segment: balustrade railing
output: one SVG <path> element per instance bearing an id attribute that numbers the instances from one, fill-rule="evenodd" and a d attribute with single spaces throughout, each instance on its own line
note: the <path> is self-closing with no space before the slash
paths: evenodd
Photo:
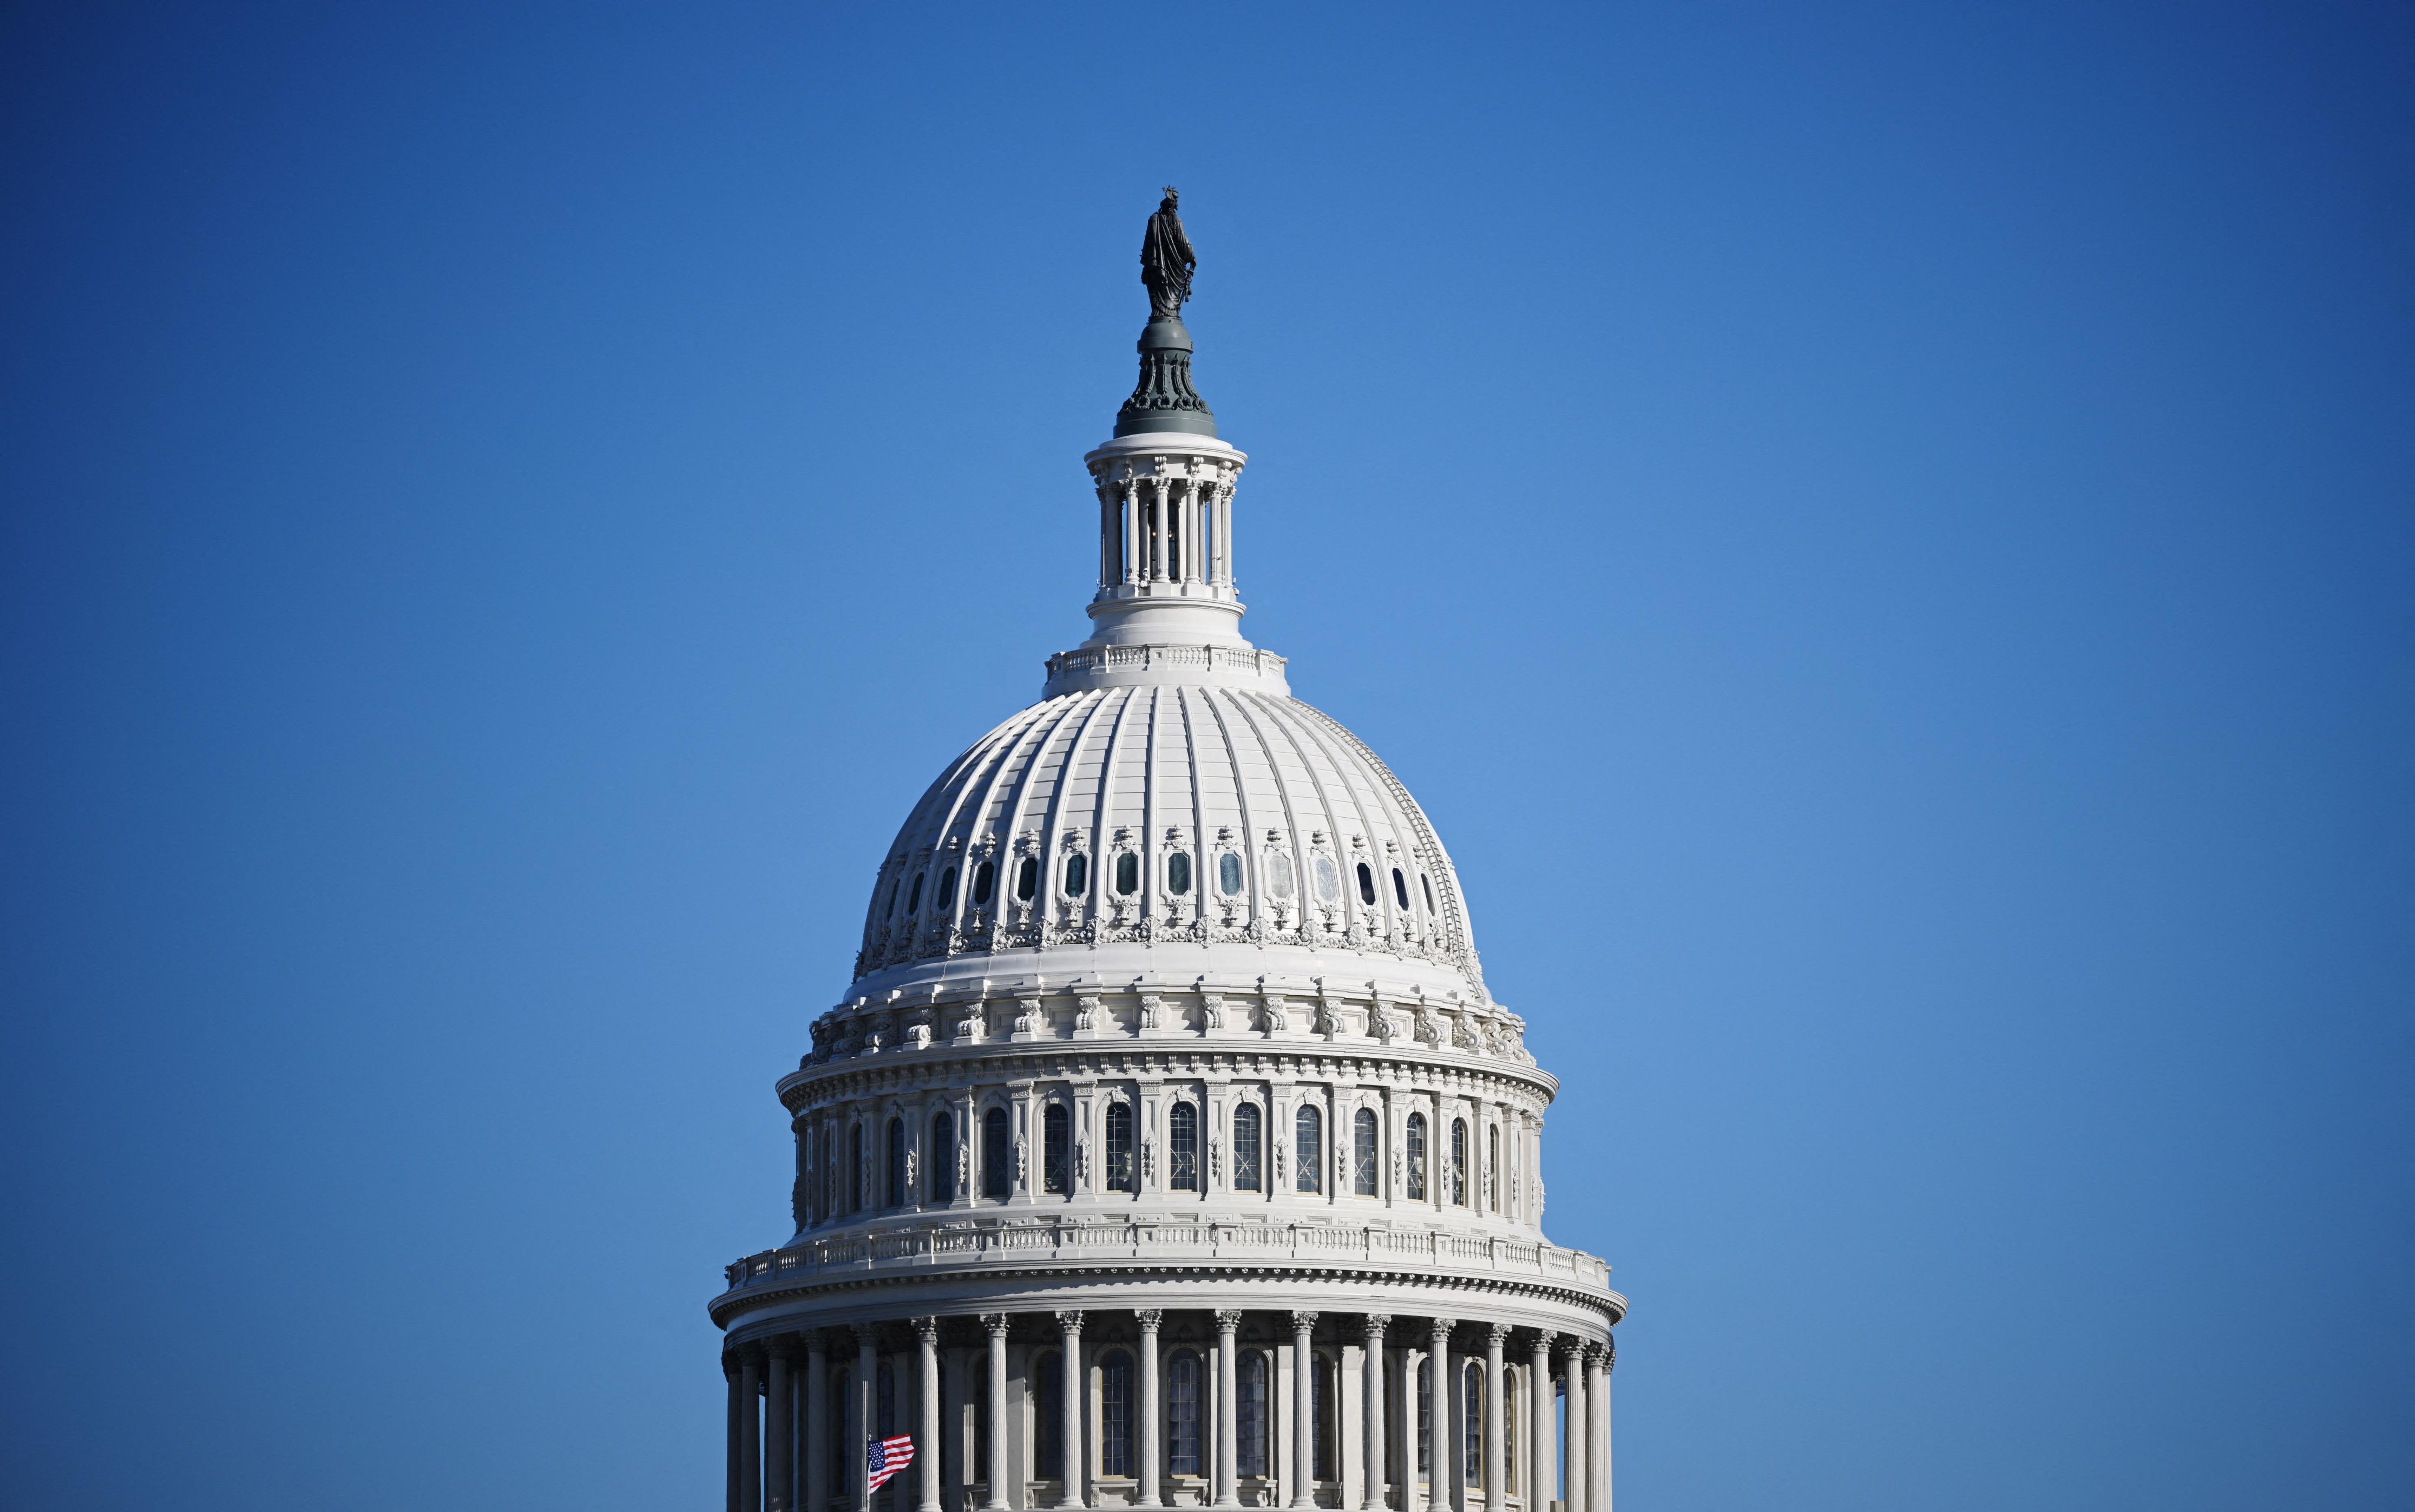
<path id="1" fill-rule="evenodd" d="M 1177 1258 L 1202 1253 L 1256 1257 L 1355 1255 L 1373 1264 L 1478 1273 L 1543 1276 L 1606 1292 L 1609 1267 L 1592 1255 L 1542 1243 L 1432 1230 L 1358 1225 L 1171 1220 L 1101 1220 L 1048 1218 L 1032 1220 L 941 1223 L 845 1237 L 810 1239 L 800 1245 L 750 1256 L 726 1267 L 730 1290 L 830 1270 L 974 1265 L 1007 1255 L 1078 1258 L 1110 1250 L 1141 1258 Z"/>

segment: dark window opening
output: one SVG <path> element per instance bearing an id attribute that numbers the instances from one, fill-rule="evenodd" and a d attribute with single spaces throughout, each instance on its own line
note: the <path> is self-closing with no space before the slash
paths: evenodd
<path id="1" fill-rule="evenodd" d="M 977 867 L 973 876 L 971 894 L 971 902 L 976 906 L 983 906 L 989 903 L 994 892 L 995 868 L 992 861 L 984 860 Z"/>
<path id="2" fill-rule="evenodd" d="M 1064 1105 L 1052 1103 L 1045 1110 L 1043 1117 L 1043 1191 L 1054 1194 L 1071 1194 L 1070 1161 L 1070 1112 Z"/>
<path id="3" fill-rule="evenodd" d="M 1175 852 L 1168 858 L 1167 887 L 1170 893 L 1176 896 L 1187 895 L 1192 887 L 1192 863 L 1189 855 L 1183 852 Z"/>
<path id="4" fill-rule="evenodd" d="M 1407 1119 L 1405 1144 L 1407 1197 L 1412 1201 L 1425 1201 L 1427 1196 L 1426 1185 L 1427 1129 L 1425 1116 L 1420 1113 L 1412 1113 Z"/>
<path id="5" fill-rule="evenodd" d="M 1130 1476 L 1133 1472 L 1132 1405 L 1133 1372 L 1132 1356 L 1118 1351 L 1108 1355 L 1102 1363 L 1100 1392 L 1101 1442 L 1100 1446 L 1101 1472 L 1104 1476 Z"/>
<path id="6" fill-rule="evenodd" d="M 943 911 L 952 906 L 957 875 L 955 867 L 950 866 L 943 872 L 937 899 L 937 906 Z"/>
<path id="7" fill-rule="evenodd" d="M 1218 857 L 1219 888 L 1224 896 L 1236 896 L 1241 891 L 1243 880 L 1242 862 L 1237 854 L 1226 852 Z"/>
<path id="8" fill-rule="evenodd" d="M 865 1169 L 863 1129 L 861 1123 L 850 1126 L 848 1143 L 848 1190 L 850 1213 L 862 1211 L 865 1204 Z"/>
<path id="9" fill-rule="evenodd" d="M 1403 873 L 1397 867 L 1391 870 L 1391 876 L 1398 907 L 1405 912 L 1412 906 Z"/>
<path id="10" fill-rule="evenodd" d="M 1238 1475 L 1263 1478 L 1268 1475 L 1268 1375 L 1267 1355 L 1253 1349 L 1243 1355 L 1239 1363 L 1238 1430 Z"/>
<path id="11" fill-rule="evenodd" d="M 903 1117 L 892 1117 L 887 1131 L 887 1206 L 901 1207 L 908 1205 L 908 1129 Z"/>
<path id="12" fill-rule="evenodd" d="M 1359 894 L 1364 905 L 1372 906 L 1376 903 L 1376 892 L 1374 880 L 1371 868 L 1363 861 L 1356 864 L 1356 873 Z"/>
<path id="13" fill-rule="evenodd" d="M 1138 857 L 1133 852 L 1118 853 L 1116 861 L 1115 882 L 1117 893 L 1127 897 L 1137 891 L 1139 877 Z"/>
<path id="14" fill-rule="evenodd" d="M 1010 1196 L 1012 1173 L 1009 1115 L 1004 1108 L 993 1108 L 984 1115 L 982 1154 L 983 1195 L 994 1200 L 1005 1200 Z"/>
<path id="15" fill-rule="evenodd" d="M 1017 867 L 1016 895 L 1019 900 L 1028 902 L 1036 895 L 1039 874 L 1039 865 L 1036 858 L 1025 857 Z"/>
<path id="16" fill-rule="evenodd" d="M 1296 1190 L 1305 1193 L 1321 1192 L 1322 1149 L 1321 1110 L 1313 1106 L 1303 1105 L 1296 1111 Z"/>
<path id="17" fill-rule="evenodd" d="M 957 1160 L 952 1118 L 948 1112 L 939 1112 L 933 1116 L 930 1136 L 930 1190 L 933 1202 L 942 1204 L 952 1202 L 955 1196 Z"/>
<path id="18" fill-rule="evenodd" d="M 918 911 L 924 875 L 917 872 L 912 880 L 908 892 L 907 911 L 909 916 Z"/>
<path id="19" fill-rule="evenodd" d="M 1040 1478 L 1055 1480 L 1063 1476 L 1063 1382 L 1061 1355 L 1053 1352 L 1041 1357 L 1034 1371 L 1034 1390 L 1037 1398 L 1035 1429 L 1037 1471 Z"/>
<path id="20" fill-rule="evenodd" d="M 1353 1190 L 1356 1195 L 1373 1196 L 1378 1192 L 1377 1151 L 1378 1130 L 1376 1115 L 1371 1110 L 1361 1109 L 1355 1114 L 1353 1123 L 1354 1163 Z"/>
<path id="21" fill-rule="evenodd" d="M 1439 912 L 1430 876 L 1421 872 L 1420 882 L 1423 890 L 1427 911 L 1435 915 Z"/>
<path id="22" fill-rule="evenodd" d="M 1088 879 L 1088 860 L 1085 854 L 1076 853 L 1067 859 L 1064 876 L 1064 891 L 1070 896 L 1079 897 L 1086 893 Z"/>

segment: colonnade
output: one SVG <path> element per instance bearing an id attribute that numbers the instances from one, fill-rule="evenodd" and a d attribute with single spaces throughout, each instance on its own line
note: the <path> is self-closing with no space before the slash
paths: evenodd
<path id="1" fill-rule="evenodd" d="M 980 1314 L 772 1334 L 728 1349 L 728 1512 L 875 1512 L 864 1460 L 868 1440 L 904 1434 L 915 1441 L 914 1464 L 879 1494 L 879 1512 L 1020 1512 L 1036 1508 L 1322 1507 L 1354 1512 L 1611 1512 L 1608 1381 L 1614 1346 L 1548 1330 L 1359 1313 L 1139 1309 Z M 1167 1400 L 1167 1350 L 1180 1369 L 1178 1400 Z M 1568 1429 L 1563 1460 L 1554 1410 L 1564 1395 Z M 1359 1390 L 1342 1389 L 1354 1370 Z"/>
<path id="2" fill-rule="evenodd" d="M 1133 476 L 1102 486 L 1101 586 L 1190 582 L 1221 589 L 1232 586 L 1231 504 L 1234 490 L 1231 483 L 1178 476 Z"/>

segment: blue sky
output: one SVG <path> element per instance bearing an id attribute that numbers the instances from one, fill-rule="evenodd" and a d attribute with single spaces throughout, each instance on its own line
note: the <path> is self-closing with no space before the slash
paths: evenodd
<path id="1" fill-rule="evenodd" d="M 1456 8 L 14 6 L 0 22 L 0 778 L 2 1484 L 26 1507 L 661 1508 L 719 1496 L 721 1385 L 705 1304 L 727 1260 L 783 1235 L 788 1152 L 771 1083 L 841 992 L 873 867 L 916 794 L 963 744 L 1037 695 L 1041 659 L 1084 635 L 1092 515 L 1079 465 L 1131 382 L 1140 220 L 1172 181 L 1203 261 L 1191 313 L 1200 386 L 1252 462 L 1236 512 L 1248 629 L 1421 797 L 1461 865 L 1490 980 L 1564 1084 L 1546 1138 L 1552 1236 L 1607 1255 L 1634 1304 L 1616 1376 L 1618 1486 L 1630 1509 L 2398 1508 L 2415 1501 L 2409 1295 L 2415 752 L 2415 29 L 2403 7 L 2025 4 Z"/>

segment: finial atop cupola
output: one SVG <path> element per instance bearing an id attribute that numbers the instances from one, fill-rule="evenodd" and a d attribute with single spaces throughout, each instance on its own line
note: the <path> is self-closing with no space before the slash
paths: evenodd
<path id="1" fill-rule="evenodd" d="M 1140 370 L 1137 386 L 1118 412 L 1113 432 L 1117 437 L 1159 431 L 1217 436 L 1213 414 L 1192 386 L 1190 369 L 1192 342 L 1180 319 L 1181 307 L 1190 296 L 1196 259 L 1178 215 L 1178 190 L 1167 185 L 1158 210 L 1148 218 L 1140 257 L 1143 282 L 1149 293 L 1150 317 L 1138 341 Z"/>

